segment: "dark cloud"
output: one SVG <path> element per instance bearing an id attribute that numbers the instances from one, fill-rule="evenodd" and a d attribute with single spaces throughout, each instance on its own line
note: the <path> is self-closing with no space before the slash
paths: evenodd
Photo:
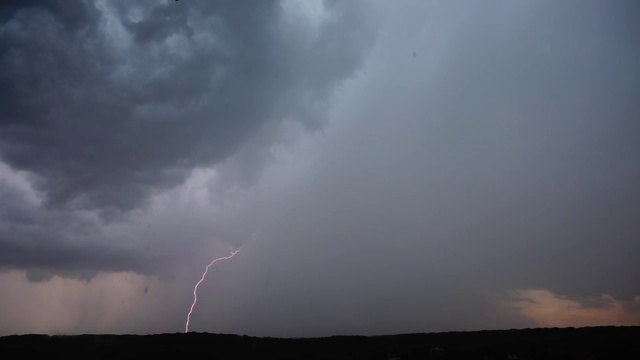
<path id="1" fill-rule="evenodd" d="M 371 30 L 355 3 L 327 4 L 327 20 L 315 28 L 288 16 L 278 1 L 240 2 L 216 1 L 158 2 L 101 2 L 75 1 L 27 2 L 5 2 L 0 9 L 0 81 L 0 159 L 16 171 L 25 171 L 36 190 L 43 197 L 45 209 L 22 202 L 4 186 L 3 233 L 0 242 L 1 266 L 141 271 L 143 261 L 138 254 L 121 250 L 106 239 L 102 244 L 94 239 L 102 237 L 97 220 L 92 234 L 79 233 L 72 223 L 85 224 L 78 213 L 95 210 L 103 220 L 125 220 L 127 211 L 145 206 L 149 196 L 183 183 L 195 168 L 216 166 L 227 160 L 232 182 L 254 183 L 273 143 L 279 142 L 280 124 L 287 119 L 310 129 L 319 128 L 335 88 L 358 69 L 373 38 Z M 36 231 L 27 222 L 38 225 Z M 86 240 L 69 241 L 68 237 Z"/>
<path id="2" fill-rule="evenodd" d="M 301 25 L 286 21 L 280 3 L 273 1 L 254 2 L 191 1 L 162 4 L 118 2 L 95 5 L 83 2 L 64 2 L 38 7 L 7 5 L 0 34 L 0 56 L 2 89 L 0 151 L 3 160 L 15 169 L 28 171 L 37 176 L 37 187 L 46 195 L 47 205 L 94 209 L 113 208 L 123 210 L 135 208 L 155 190 L 167 189 L 182 182 L 194 167 L 215 165 L 233 154 L 266 127 L 290 117 L 309 126 L 315 126 L 334 88 L 360 66 L 371 36 L 362 26 L 361 16 L 352 5 L 335 4 L 326 8 L 334 16 L 313 34 Z"/>
<path id="3" fill-rule="evenodd" d="M 72 1 L 56 0 L 47 1 L 31 0 L 9 0 L 3 2 L 0 8 L 0 21 L 3 23 L 10 19 L 22 10 L 27 12 L 40 9 L 49 12 L 60 19 L 64 26 L 73 29 L 81 28 L 88 25 L 95 17 L 95 8 L 92 3 L 86 1 L 76 0 Z"/>
<path id="4" fill-rule="evenodd" d="M 0 269 L 29 269 L 28 276 L 30 280 L 46 280 L 55 273 L 75 278 L 90 279 L 98 271 L 135 271 L 149 274 L 151 261 L 133 244 L 108 238 L 101 233 L 99 221 L 93 216 L 70 211 L 53 211 L 42 208 L 28 199 L 24 191 L 0 179 Z"/>

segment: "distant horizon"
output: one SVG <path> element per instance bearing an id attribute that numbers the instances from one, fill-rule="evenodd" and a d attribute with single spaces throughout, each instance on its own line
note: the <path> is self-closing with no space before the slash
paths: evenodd
<path id="1" fill-rule="evenodd" d="M 167 335 L 180 335 L 201 334 L 212 335 L 231 336 L 279 339 L 317 339 L 337 337 L 388 337 L 410 335 L 444 334 L 453 333 L 497 332 L 527 330 L 577 329 L 604 328 L 640 328 L 640 325 L 599 325 L 601 326 L 561 327 L 543 327 L 521 328 L 499 329 L 467 330 L 455 330 L 427 332 L 405 333 L 384 334 L 372 335 L 361 335 L 355 334 L 351 335 L 345 334 L 340 334 L 311 337 L 298 337 L 294 336 L 290 337 L 260 336 L 245 334 L 223 333 L 216 333 L 196 331 L 191 331 L 187 333 L 178 331 L 177 332 L 157 333 L 144 334 L 124 333 L 120 334 L 114 333 L 95 333 L 73 334 L 52 334 L 36 333 L 18 334 L 0 335 L 0 337 L 21 336 L 61 336 L 65 337 L 80 336 L 144 336 Z"/>

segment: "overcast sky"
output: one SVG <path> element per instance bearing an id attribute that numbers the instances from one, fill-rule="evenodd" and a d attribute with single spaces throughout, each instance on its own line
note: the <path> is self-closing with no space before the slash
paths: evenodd
<path id="1" fill-rule="evenodd" d="M 640 6 L 634 1 L 326 1 L 312 0 L 254 1 L 115 1 L 17 0 L 0 4 L 0 334 L 170 333 L 183 331 L 195 284 L 210 261 L 242 248 L 234 258 L 216 263 L 200 286 L 190 325 L 191 331 L 289 337 L 567 326 L 640 325 Z"/>

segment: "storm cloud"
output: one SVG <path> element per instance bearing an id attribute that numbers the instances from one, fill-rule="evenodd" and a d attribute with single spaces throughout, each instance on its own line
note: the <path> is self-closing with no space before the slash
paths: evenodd
<path id="1" fill-rule="evenodd" d="M 95 210 L 105 221 L 123 217 L 123 212 L 146 206 L 149 196 L 183 183 L 195 168 L 215 166 L 239 152 L 243 160 L 236 161 L 232 179 L 249 184 L 255 181 L 272 143 L 280 141 L 279 127 L 284 121 L 301 123 L 307 129 L 319 128 L 335 87 L 360 67 L 373 38 L 356 4 L 326 4 L 322 18 L 311 24 L 298 14 L 287 14 L 283 4 L 276 1 L 246 2 L 211 1 L 165 2 L 146 1 L 133 4 L 129 2 L 54 1 L 50 2 L 11 2 L 3 4 L 0 33 L 0 114 L 0 154 L 2 161 L 16 171 L 26 172 L 33 187 L 43 199 L 44 208 L 27 210 L 52 213 L 45 216 L 73 216 L 72 211 Z M 7 233 L 2 238 L 3 255 L 15 252 L 27 242 L 22 237 L 50 237 L 50 240 L 36 241 L 33 250 L 37 251 L 39 243 L 62 242 L 58 233 L 34 234 Z M 24 212 L 18 198 L 3 187 L 3 223 L 13 227 L 13 219 Z M 25 257 L 11 255 L 14 263 L 8 263 L 8 255 L 2 257 L 2 265 L 14 265 Z M 98 268 L 112 269 L 102 262 L 85 259 Z M 56 222 L 66 225 L 69 219 Z"/>
<path id="2" fill-rule="evenodd" d="M 28 171 L 37 177 L 37 188 L 45 194 L 48 205 L 91 209 L 114 208 L 125 211 L 138 206 L 152 191 L 170 188 L 184 181 L 194 167 L 214 165 L 229 157 L 272 123 L 291 119 L 309 126 L 318 126 L 325 106 L 334 88 L 360 66 L 371 36 L 362 30 L 354 5 L 337 4 L 327 9 L 331 18 L 314 29 L 301 22 L 288 21 L 280 4 L 274 1 L 251 3 L 218 1 L 160 2 L 88 2 L 76 1 L 11 8 L 5 12 L 1 36 L 0 61 L 3 69 L 1 150 L 3 161 L 15 169 Z"/>

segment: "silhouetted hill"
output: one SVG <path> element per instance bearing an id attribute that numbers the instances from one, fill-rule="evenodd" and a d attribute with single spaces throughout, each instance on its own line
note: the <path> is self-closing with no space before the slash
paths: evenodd
<path id="1" fill-rule="evenodd" d="M 0 337 L 0 358 L 29 358 L 34 355 L 39 359 L 134 359 L 162 357 L 188 359 L 389 359 L 629 359 L 640 359 L 640 326 L 623 327 L 553 328 L 392 335 L 386 336 L 337 336 L 318 338 L 265 338 L 245 336 L 201 333 L 145 335 L 91 335 L 69 336 L 21 335 Z"/>

